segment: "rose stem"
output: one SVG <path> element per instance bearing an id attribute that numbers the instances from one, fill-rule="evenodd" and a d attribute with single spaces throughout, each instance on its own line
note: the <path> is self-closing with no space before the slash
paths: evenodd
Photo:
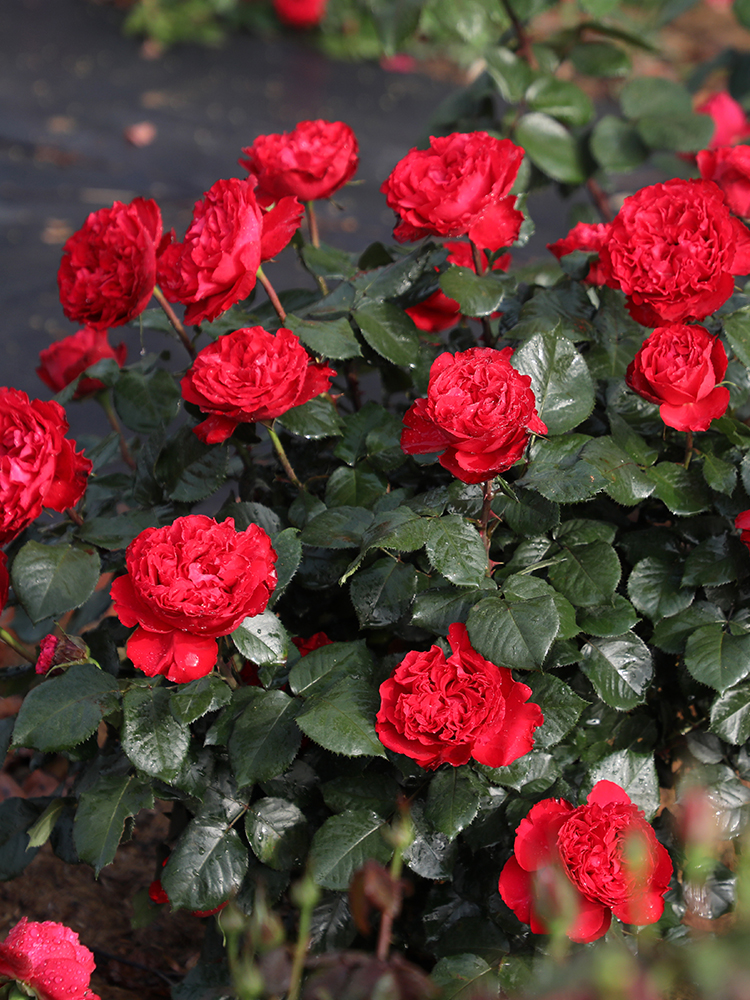
<path id="1" fill-rule="evenodd" d="M 78 527 L 82 527 L 84 524 L 84 520 L 80 514 L 72 508 L 67 508 L 66 512 L 68 516 Z"/>
<path id="2" fill-rule="evenodd" d="M 490 539 L 488 531 L 488 523 L 491 510 L 491 506 L 495 493 L 492 486 L 492 481 L 488 479 L 483 485 L 483 501 L 480 525 L 480 535 L 483 541 L 487 556 L 488 562 L 488 569 L 490 568 L 489 563 Z"/>
<path id="3" fill-rule="evenodd" d="M 136 463 L 131 453 L 123 433 L 122 427 L 113 408 L 109 390 L 106 389 L 96 394 L 96 399 L 99 403 L 104 411 L 110 425 L 119 437 L 121 454 L 123 459 L 130 469 L 136 469 Z"/>
<path id="4" fill-rule="evenodd" d="M 693 451 L 693 434 L 692 430 L 686 430 L 686 444 L 684 464 L 685 469 L 687 470 L 689 466 Z"/>
<path id="5" fill-rule="evenodd" d="M 299 906 L 300 911 L 298 935 L 294 950 L 292 969 L 290 975 L 290 981 L 287 993 L 287 1000 L 298 1000 L 301 985 L 305 959 L 310 943 L 310 931 L 312 914 L 320 894 L 317 886 L 309 874 L 305 874 L 302 880 L 292 887 L 292 901 Z"/>
<path id="6" fill-rule="evenodd" d="M 292 483 L 300 490 L 305 490 L 304 486 L 299 480 L 291 465 L 281 442 L 278 436 L 274 430 L 270 421 L 261 421 L 267 429 L 282 465 Z"/>
<path id="7" fill-rule="evenodd" d="M 532 49 L 530 41 L 521 22 L 515 13 L 509 0 L 501 0 L 503 7 L 512 23 L 515 34 L 518 41 L 518 52 L 526 61 L 531 69 L 538 69 L 537 61 Z"/>
<path id="8" fill-rule="evenodd" d="M 604 222 L 611 222 L 614 216 L 606 193 L 598 182 L 592 176 L 586 183 L 589 192 Z"/>
<path id="9" fill-rule="evenodd" d="M 480 249 L 474 242 L 470 240 L 470 244 L 476 273 L 480 276 L 484 273 L 484 263 Z M 493 347 L 493 340 L 489 317 L 481 317 L 482 333 L 482 342 L 489 347 Z"/>
<path id="10" fill-rule="evenodd" d="M 414 836 L 414 828 L 408 809 L 408 805 L 404 802 L 399 806 L 401 815 L 394 825 L 393 830 L 393 839 L 394 853 L 389 872 L 394 893 L 392 900 L 382 912 L 379 931 L 376 955 L 379 961 L 386 961 L 391 941 L 393 921 L 401 912 L 402 896 L 401 876 L 403 868 L 403 852 L 412 843 Z"/>
<path id="11" fill-rule="evenodd" d="M 282 322 L 286 321 L 286 313 L 272 285 L 260 266 L 257 271 L 257 276 L 268 296 L 274 309 Z"/>
<path id="12" fill-rule="evenodd" d="M 319 231 L 313 201 L 311 200 L 305 203 L 306 213 L 308 221 L 311 242 L 314 247 L 318 248 L 320 245 Z"/>
<path id="13" fill-rule="evenodd" d="M 21 642 L 22 641 L 0 626 L 0 640 L 24 657 L 27 661 L 32 663 L 36 662 L 37 656 L 35 650 Z"/>
<path id="14" fill-rule="evenodd" d="M 167 317 L 189 354 L 194 358 L 196 355 L 196 350 L 189 338 L 184 327 L 180 321 L 159 287 L 155 286 L 153 292 L 154 297 L 156 298 Z"/>

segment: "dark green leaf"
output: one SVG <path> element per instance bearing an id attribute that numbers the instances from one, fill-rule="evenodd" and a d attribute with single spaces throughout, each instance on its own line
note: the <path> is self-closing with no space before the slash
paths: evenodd
<path id="1" fill-rule="evenodd" d="M 408 613 L 414 600 L 417 584 L 417 574 L 414 567 L 389 558 L 385 558 L 377 561 L 371 566 L 355 575 L 350 584 L 350 596 L 361 628 L 382 628 L 393 625 Z"/>
<path id="2" fill-rule="evenodd" d="M 249 843 L 258 860 L 275 870 L 281 871 L 301 866 L 304 858 L 309 839 L 307 818 L 296 805 L 281 798 L 265 797 L 258 802 L 247 812 L 245 820 L 245 828 Z"/>
<path id="3" fill-rule="evenodd" d="M 499 982 L 497 969 L 489 965 L 484 959 L 474 954 L 464 953 L 441 958 L 432 970 L 431 978 L 441 989 L 441 1000 L 489 1000 L 489 998 L 499 996 Z"/>
<path id="4" fill-rule="evenodd" d="M 14 592 L 33 622 L 56 616 L 81 605 L 91 596 L 102 572 L 98 554 L 94 549 L 68 545 L 52 545 L 29 541 L 20 550 L 14 558 L 11 570 L 11 579 Z"/>
<path id="5" fill-rule="evenodd" d="M 322 785 L 321 790 L 325 803 L 332 812 L 340 812 L 359 808 L 372 810 L 385 817 L 395 813 L 400 789 L 398 782 L 391 775 L 377 774 L 368 771 L 364 781 L 362 775 L 337 777 Z"/>
<path id="6" fill-rule="evenodd" d="M 745 306 L 735 312 L 723 318 L 724 332 L 731 348 L 745 367 L 750 368 L 750 306 Z"/>
<path id="7" fill-rule="evenodd" d="M 595 311 L 594 307 L 580 282 L 564 279 L 551 288 L 537 289 L 534 294 L 522 307 L 516 325 L 508 332 L 512 338 L 518 340 L 535 336 L 540 332 L 555 332 L 574 342 L 591 339 L 595 332 L 591 319 Z"/>
<path id="8" fill-rule="evenodd" d="M 346 890 L 354 872 L 371 857 L 382 864 L 388 863 L 392 851 L 382 835 L 383 821 L 377 814 L 368 810 L 352 810 L 329 818 L 314 835 L 309 856 L 309 870 L 316 883 L 326 888 L 336 890 Z"/>
<path id="9" fill-rule="evenodd" d="M 515 351 L 512 358 L 513 365 L 518 371 L 531 377 L 537 412 L 548 428 L 550 434 L 564 433 L 573 429 L 591 414 L 594 403 L 593 383 L 583 358 L 568 338 L 555 332 L 535 334 Z"/>
<path id="10" fill-rule="evenodd" d="M 750 673 L 750 634 L 733 635 L 720 624 L 708 624 L 697 628 L 688 636 L 685 651 L 685 666 L 694 678 L 722 693 L 742 680 Z"/>
<path id="11" fill-rule="evenodd" d="M 704 482 L 694 474 L 692 470 L 686 470 L 683 465 L 667 462 L 660 462 L 647 471 L 647 475 L 655 484 L 655 495 L 661 499 L 672 513 L 685 516 L 696 514 L 708 508 L 711 503 L 711 495 Z"/>
<path id="12" fill-rule="evenodd" d="M 93 867 L 97 876 L 102 868 L 113 861 L 124 830 L 126 821 L 143 809 L 153 808 L 154 798 L 151 783 L 133 774 L 113 775 L 99 776 L 94 787 L 81 793 L 75 819 L 74 832 L 75 847 L 80 859 Z"/>
<path id="13" fill-rule="evenodd" d="M 451 582 L 459 586 L 479 587 L 487 575 L 487 555 L 482 541 L 477 529 L 470 525 L 459 515 L 447 515 L 433 520 L 428 527 L 425 545 L 430 564 Z"/>
<path id="14" fill-rule="evenodd" d="M 529 701 L 538 704 L 542 710 L 544 717 L 544 724 L 534 732 L 534 747 L 538 750 L 545 750 L 558 744 L 574 727 L 587 703 L 581 698 L 564 682 L 554 675 L 534 672 L 524 676 L 524 682 L 533 690 Z"/>
<path id="15" fill-rule="evenodd" d="M 708 450 L 704 450 L 703 457 L 703 475 L 708 486 L 714 490 L 729 496 L 734 490 L 737 480 L 737 471 L 735 466 L 719 458 Z"/>
<path id="16" fill-rule="evenodd" d="M 37 854 L 39 848 L 30 846 L 28 831 L 39 818 L 41 810 L 33 800 L 12 797 L 0 803 L 0 881 L 8 881 L 20 875 Z"/>
<path id="17" fill-rule="evenodd" d="M 300 534 L 300 541 L 307 545 L 326 548 L 352 548 L 359 547 L 364 533 L 373 521 L 373 512 L 364 508 L 343 505 L 322 512 L 311 519 Z"/>
<path id="18" fill-rule="evenodd" d="M 599 761 L 592 769 L 589 776 L 592 785 L 601 780 L 611 781 L 620 786 L 629 796 L 635 805 L 643 810 L 649 821 L 660 806 L 659 786 L 653 756 L 635 753 L 630 750 L 622 750 Z"/>
<path id="19" fill-rule="evenodd" d="M 403 853 L 404 860 L 412 871 L 424 878 L 436 880 L 452 880 L 454 871 L 458 843 L 450 840 L 446 834 L 432 830 L 424 817 L 421 802 L 412 802 L 411 815 L 415 827 L 413 840 Z"/>
<path id="20" fill-rule="evenodd" d="M 385 751 L 376 733 L 374 723 L 379 704 L 379 696 L 366 681 L 358 677 L 343 677 L 337 683 L 319 691 L 313 692 L 307 699 L 297 718 L 297 722 L 301 730 L 319 745 L 330 751 L 348 756 L 368 755 L 386 757 Z"/>
<path id="21" fill-rule="evenodd" d="M 653 149 L 673 150 L 677 152 L 688 153 L 705 148 L 710 143 L 715 127 L 714 123 L 710 116 L 691 112 L 665 114 L 663 109 L 659 115 L 645 116 L 639 119 L 636 126 L 639 135 L 645 145 Z"/>
<path id="22" fill-rule="evenodd" d="M 361 350 L 348 319 L 344 317 L 330 320 L 304 320 L 292 315 L 287 315 L 284 325 L 293 331 L 301 341 L 318 355 L 334 359 L 345 359 L 361 356 Z"/>
<path id="23" fill-rule="evenodd" d="M 111 517 L 103 516 L 87 518 L 79 533 L 81 540 L 95 546 L 109 550 L 125 549 L 134 538 L 148 527 L 156 527 L 171 523 L 175 515 L 172 506 L 154 508 L 147 510 L 132 510 Z"/>
<path id="24" fill-rule="evenodd" d="M 327 278 L 347 279 L 357 273 L 357 266 L 354 262 L 351 254 L 326 244 L 315 246 L 311 244 L 305 244 L 302 249 L 302 257 L 306 266 L 313 274 Z M 326 354 L 325 350 L 318 353 Z"/>
<path id="25" fill-rule="evenodd" d="M 318 439 L 341 434 L 342 421 L 330 399 L 322 395 L 312 399 L 308 402 L 293 408 L 277 418 L 278 423 L 291 433 L 307 439 Z"/>
<path id="26" fill-rule="evenodd" d="M 542 793 L 553 784 L 560 775 L 560 767 L 553 754 L 536 749 L 515 761 L 507 767 L 491 768 L 480 768 L 494 783 L 520 791 L 523 790 L 526 796 L 535 796 Z"/>
<path id="27" fill-rule="evenodd" d="M 730 688 L 718 696 L 712 705 L 710 717 L 711 721 L 710 727 L 711 731 L 730 744 L 740 745 L 746 743 L 750 738 L 750 688 L 746 684 Z"/>
<path id="28" fill-rule="evenodd" d="M 558 79 L 552 76 L 542 75 L 528 88 L 525 97 L 527 102 L 533 111 L 544 112 L 566 125 L 575 126 L 585 125 L 592 118 L 594 110 L 592 100 L 576 84 Z"/>
<path id="29" fill-rule="evenodd" d="M 458 303 L 463 315 L 473 317 L 489 316 L 497 310 L 499 305 L 510 289 L 510 279 L 489 271 L 481 276 L 469 268 L 452 265 L 439 277 L 440 287 L 444 294 Z"/>
<path id="30" fill-rule="evenodd" d="M 630 630 L 639 620 L 637 613 L 629 601 L 620 594 L 615 593 L 612 597 L 612 604 L 585 607 L 577 611 L 577 621 L 581 631 L 590 635 L 601 637 L 616 636 Z"/>
<path id="31" fill-rule="evenodd" d="M 515 491 L 517 502 L 501 494 L 497 494 L 492 504 L 492 512 L 501 516 L 515 534 L 523 536 L 535 536 L 553 529 L 560 523 L 560 512 L 559 505 L 534 492 L 518 487 Z"/>
<path id="32" fill-rule="evenodd" d="M 463 829 L 472 823 L 478 812 L 480 800 L 485 790 L 474 772 L 467 766 L 459 767 L 450 766 L 446 769 L 438 771 L 431 779 L 424 813 L 425 819 L 435 831 L 445 834 L 449 840 L 454 840 Z"/>
<path id="33" fill-rule="evenodd" d="M 171 374 L 163 369 L 154 369 L 147 374 L 136 370 L 123 370 L 113 390 L 115 407 L 120 418 L 127 428 L 137 432 L 146 434 L 165 426 L 175 417 L 179 409 L 181 398 L 180 388 Z"/>
<path id="34" fill-rule="evenodd" d="M 525 59 L 521 58 L 509 49 L 501 46 L 487 48 L 487 63 L 488 71 L 505 101 L 514 104 L 520 101 L 531 80 L 531 70 Z"/>
<path id="35" fill-rule="evenodd" d="M 191 739 L 190 729 L 174 717 L 170 709 L 170 692 L 162 686 L 134 686 L 123 695 L 124 720 L 122 734 L 122 746 L 128 757 L 139 770 L 148 775 L 170 782 L 179 772 L 187 755 Z"/>
<path id="36" fill-rule="evenodd" d="M 294 759 L 301 741 L 301 735 L 295 719 L 300 707 L 299 701 L 278 690 L 254 689 L 241 713 L 234 724 L 228 746 L 231 765 L 237 784 L 243 786 L 256 782 L 268 780 L 284 772 Z"/>
<path id="37" fill-rule="evenodd" d="M 668 562 L 655 557 L 648 557 L 636 564 L 628 580 L 628 595 L 637 609 L 650 617 L 653 621 L 676 614 L 689 606 L 694 598 L 694 589 L 682 586 L 681 566 L 673 561 Z"/>
<path id="38" fill-rule="evenodd" d="M 419 246 L 405 256 L 400 256 L 392 263 L 371 271 L 357 279 L 357 288 L 366 299 L 376 302 L 400 297 L 409 291 L 421 275 L 432 272 L 434 268 L 444 262 L 448 253 L 444 248 L 428 242 Z"/>
<path id="39" fill-rule="evenodd" d="M 413 607 L 412 624 L 428 629 L 437 635 L 447 635 L 449 626 L 456 622 L 465 623 L 471 608 L 488 594 L 485 589 L 461 590 L 440 588 L 427 590 L 417 594 Z"/>
<path id="40" fill-rule="evenodd" d="M 345 506 L 370 508 L 387 491 L 388 482 L 381 474 L 371 468 L 365 461 L 355 467 L 341 466 L 333 472 L 326 485 L 325 502 L 328 507 Z"/>
<path id="41" fill-rule="evenodd" d="M 206 910 L 219 906 L 239 889 L 248 866 L 248 851 L 235 829 L 230 828 L 230 821 L 216 816 L 199 816 L 192 819 L 182 834 L 162 873 L 161 881 L 173 907 Z"/>
<path id="42" fill-rule="evenodd" d="M 604 42 L 589 42 L 574 46 L 570 53 L 569 57 L 578 73 L 589 76 L 600 77 L 614 77 L 627 76 L 631 68 L 631 61 L 627 53 L 620 47 Z M 620 166 L 612 166 L 602 163 L 608 169 L 616 170 L 627 169 Z M 593 0 L 603 6 L 604 0 Z M 605 1 L 611 5 L 610 0 Z"/>
<path id="43" fill-rule="evenodd" d="M 650 652 L 644 642 L 631 632 L 616 637 L 591 639 L 581 650 L 581 668 L 593 685 L 600 698 L 611 707 L 624 711 L 629 710 L 642 702 L 653 675 L 653 665 Z"/>
<path id="44" fill-rule="evenodd" d="M 285 529 L 274 536 L 272 542 L 273 547 L 277 555 L 276 567 L 277 577 L 277 584 L 269 602 L 270 608 L 281 597 L 289 583 L 296 573 L 302 558 L 302 547 L 299 537 L 299 531 L 295 528 L 291 527 Z"/>
<path id="45" fill-rule="evenodd" d="M 592 497 L 607 485 L 607 481 L 594 466 L 579 457 L 583 446 L 591 438 L 580 434 L 570 434 L 553 438 L 539 438 L 532 442 L 530 449 L 530 460 L 526 473 L 516 484 L 525 488 L 534 490 L 554 503 L 575 503 Z"/>
<path id="46" fill-rule="evenodd" d="M 621 573 L 620 563 L 614 548 L 603 540 L 585 544 L 564 545 L 554 564 L 548 568 L 549 578 L 554 587 L 573 604 L 580 607 L 594 606 L 609 603 L 619 582 Z"/>
<path id="47" fill-rule="evenodd" d="M 715 623 L 722 624 L 725 620 L 724 616 L 718 608 L 706 602 L 695 602 L 686 610 L 668 619 L 664 619 L 657 624 L 653 632 L 652 643 L 666 652 L 677 655 L 683 653 L 688 636 L 698 628 L 704 625 Z"/>
<path id="48" fill-rule="evenodd" d="M 662 77 L 642 76 L 634 79 L 625 85 L 620 95 L 622 110 L 626 118 L 639 119 L 645 116 L 669 116 L 673 114 L 683 114 L 692 112 L 692 101 L 688 90 L 681 85 Z"/>
<path id="49" fill-rule="evenodd" d="M 481 601 L 472 608 L 468 616 L 467 627 L 472 645 L 483 656 L 499 666 L 529 670 L 538 669 L 542 664 L 559 630 L 560 618 L 552 596 L 540 596 L 531 599 L 511 602 L 495 597 L 489 597 Z"/>
<path id="50" fill-rule="evenodd" d="M 232 639 L 240 652 L 249 660 L 259 665 L 270 665 L 277 666 L 285 662 L 289 651 L 290 636 L 273 611 L 267 610 L 258 615 L 246 618 L 231 635 Z"/>
<path id="51" fill-rule="evenodd" d="M 216 674 L 210 674 L 188 683 L 180 685 L 171 692 L 171 711 L 177 721 L 183 724 L 188 725 L 209 712 L 218 710 L 228 704 L 231 700 L 231 690 L 226 682 Z"/>
<path id="52" fill-rule="evenodd" d="M 345 419 L 341 440 L 335 446 L 334 455 L 351 466 L 361 459 L 366 457 L 371 450 L 368 441 L 369 436 L 377 432 L 395 435 L 396 445 L 403 425 L 402 421 L 395 415 L 389 412 L 381 405 L 370 400 L 357 412 Z"/>
<path id="53" fill-rule="evenodd" d="M 369 678 L 372 673 L 372 659 L 363 639 L 352 643 L 334 643 L 318 648 L 300 659 L 290 671 L 289 682 L 292 692 L 306 698 L 328 686 L 339 677 L 347 676 Z"/>
<path id="54" fill-rule="evenodd" d="M 655 485 L 630 456 L 610 437 L 600 437 L 588 443 L 582 451 L 582 457 L 596 468 L 607 481 L 606 492 L 618 503 L 631 507 L 650 495 L 655 490 Z"/>
<path id="55" fill-rule="evenodd" d="M 550 116 L 540 112 L 532 112 L 522 116 L 516 125 L 514 131 L 514 141 L 523 147 L 531 160 L 538 168 L 554 180 L 569 184 L 579 184 L 585 180 L 586 173 L 581 150 L 575 138 L 562 124 Z"/>
<path id="56" fill-rule="evenodd" d="M 374 302 L 363 305 L 353 313 L 353 317 L 368 344 L 379 354 L 387 360 L 397 365 L 412 367 L 416 366 L 419 344 L 416 327 L 409 316 L 400 308 L 390 302 Z"/>
<path id="57" fill-rule="evenodd" d="M 732 582 L 745 575 L 746 569 L 747 551 L 739 540 L 727 534 L 709 537 L 700 543 L 691 551 L 686 559 L 682 584 L 689 586 L 714 586 Z"/>

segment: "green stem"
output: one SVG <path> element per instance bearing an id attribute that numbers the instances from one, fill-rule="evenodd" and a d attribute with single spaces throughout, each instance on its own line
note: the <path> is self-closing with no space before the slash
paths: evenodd
<path id="1" fill-rule="evenodd" d="M 488 570 L 490 570 L 489 555 L 491 539 L 488 529 L 489 519 L 491 511 L 491 507 L 495 492 L 492 485 L 492 481 L 486 481 L 483 485 L 483 501 L 480 525 L 480 535 L 483 541 L 488 561 Z"/>
<path id="2" fill-rule="evenodd" d="M 290 463 L 283 446 L 270 421 L 263 421 L 264 425 L 267 429 L 272 442 L 283 467 L 289 479 L 298 489 L 303 490 L 305 489 L 304 485 L 300 482 Z"/>
<path id="3" fill-rule="evenodd" d="M 286 321 L 286 313 L 274 289 L 269 280 L 263 271 L 262 267 L 258 266 L 257 277 L 266 292 L 273 307 L 282 322 Z"/>
<path id="4" fill-rule="evenodd" d="M 532 70 L 538 69 L 538 64 L 531 45 L 530 41 L 522 23 L 511 6 L 510 0 L 501 0 L 502 5 L 512 24 L 518 43 L 518 52 L 526 61 Z"/>
<path id="5" fill-rule="evenodd" d="M 96 394 L 96 399 L 104 411 L 108 421 L 113 429 L 118 435 L 120 443 L 121 456 L 130 469 L 136 469 L 136 463 L 131 453 L 124 435 L 122 427 L 118 419 L 113 406 L 110 391 L 105 389 Z"/>
<path id="6" fill-rule="evenodd" d="M 470 244 L 476 273 L 479 276 L 483 275 L 485 270 L 485 262 L 479 248 L 474 242 L 470 240 Z M 491 327 L 489 317 L 485 316 L 480 319 L 482 327 L 482 341 L 487 347 L 492 347 L 494 339 L 492 335 Z"/>
<path id="7" fill-rule="evenodd" d="M 310 234 L 310 238 L 313 246 L 318 248 L 320 245 L 319 231 L 313 201 L 307 201 L 305 205 Z"/>
<path id="8" fill-rule="evenodd" d="M 691 429 L 686 432 L 686 444 L 684 464 L 685 469 L 687 470 L 689 466 L 693 451 L 693 433 Z"/>
<path id="9" fill-rule="evenodd" d="M 295 946 L 289 987 L 286 1000 L 298 1000 L 301 986 L 305 960 L 309 946 L 310 930 L 313 911 L 319 897 L 319 889 L 307 873 L 299 884 L 293 887 L 293 902 L 300 907 L 300 914 L 298 936 Z"/>
<path id="10" fill-rule="evenodd" d="M 31 647 L 27 646 L 11 633 L 0 627 L 0 640 L 24 657 L 24 659 L 31 663 L 35 663 L 37 658 L 36 650 Z"/>
<path id="11" fill-rule="evenodd" d="M 184 327 L 159 287 L 155 286 L 153 292 L 154 296 L 163 310 L 173 328 L 178 335 L 181 341 L 192 358 L 196 357 L 196 350 L 186 332 Z"/>

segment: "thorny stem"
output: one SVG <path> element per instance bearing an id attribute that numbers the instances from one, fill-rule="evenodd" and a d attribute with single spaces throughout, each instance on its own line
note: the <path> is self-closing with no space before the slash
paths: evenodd
<path id="1" fill-rule="evenodd" d="M 586 185 L 598 211 L 604 222 L 611 222 L 614 216 L 607 194 L 598 182 L 593 177 L 588 179 Z"/>
<path id="2" fill-rule="evenodd" d="M 267 429 L 272 442 L 283 467 L 290 481 L 300 490 L 305 490 L 305 488 L 298 478 L 291 465 L 281 442 L 278 436 L 274 430 L 270 421 L 263 421 L 262 423 Z"/>
<path id="3" fill-rule="evenodd" d="M 308 200 L 305 205 L 310 234 L 310 238 L 313 246 L 317 248 L 320 244 L 319 232 L 316 215 L 313 202 Z"/>
<path id="4" fill-rule="evenodd" d="M 685 469 L 687 470 L 689 466 L 693 451 L 693 434 L 692 430 L 686 430 L 686 443 L 684 465 Z"/>
<path id="5" fill-rule="evenodd" d="M 178 335 L 181 341 L 192 358 L 196 356 L 196 350 L 182 324 L 161 290 L 158 286 L 154 286 L 153 294 L 159 303 L 170 323 Z"/>
<path id="6" fill-rule="evenodd" d="M 106 389 L 96 394 L 96 399 L 103 409 L 108 421 L 113 429 L 118 435 L 120 443 L 121 456 L 130 469 L 136 469 L 136 463 L 131 453 L 124 435 L 122 427 L 114 410 L 109 390 Z"/>
<path id="7" fill-rule="evenodd" d="M 482 254 L 479 248 L 471 239 L 470 243 L 476 274 L 480 276 L 484 273 L 485 268 Z M 482 342 L 489 347 L 493 347 L 493 338 L 489 318 L 485 316 L 481 317 L 482 333 Z"/>
<path id="8" fill-rule="evenodd" d="M 488 569 L 490 566 L 489 555 L 491 539 L 488 530 L 488 526 L 491 510 L 491 506 L 495 493 L 490 479 L 483 484 L 483 501 L 480 525 L 480 535 L 483 541 L 488 561 Z"/>
<path id="9" fill-rule="evenodd" d="M 531 43 L 522 23 L 517 16 L 511 5 L 510 0 L 501 0 L 502 5 L 507 15 L 511 21 L 518 43 L 518 52 L 526 61 L 531 69 L 535 70 L 538 69 L 538 64 L 532 48 Z"/>
<path id="10" fill-rule="evenodd" d="M 260 266 L 257 271 L 257 277 L 266 292 L 273 307 L 282 322 L 286 321 L 286 313 L 272 285 Z"/>
<path id="11" fill-rule="evenodd" d="M 0 627 L 0 640 L 24 657 L 28 662 L 32 663 L 36 662 L 37 657 L 36 650 L 31 647 L 26 645 L 19 639 L 11 633 Z"/>

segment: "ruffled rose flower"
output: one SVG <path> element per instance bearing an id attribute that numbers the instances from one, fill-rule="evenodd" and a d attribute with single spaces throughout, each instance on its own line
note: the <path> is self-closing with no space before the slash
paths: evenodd
<path id="1" fill-rule="evenodd" d="M 727 203 L 731 211 L 744 218 L 750 216 L 750 145 L 737 145 L 704 150 L 697 154 L 697 164 L 703 179 L 717 184 L 724 194 Z"/>
<path id="2" fill-rule="evenodd" d="M 64 388 L 89 367 L 104 359 L 114 359 L 120 367 L 125 363 L 127 352 L 126 344 L 122 343 L 113 349 L 108 340 L 107 331 L 86 327 L 74 334 L 55 342 L 40 352 L 39 358 L 40 364 L 35 371 L 41 380 L 54 392 L 58 392 Z M 103 389 L 104 385 L 100 380 L 86 377 L 80 380 L 73 398 L 79 399 Z"/>
<path id="3" fill-rule="evenodd" d="M 593 252 L 599 252 L 606 241 L 609 230 L 609 225 L 605 223 L 599 224 L 589 224 L 581 222 L 574 226 L 564 238 L 546 246 L 559 261 L 564 256 L 574 251 Z M 618 287 L 611 279 L 609 273 L 596 261 L 590 265 L 585 281 L 592 284 L 613 284 Z"/>
<path id="4" fill-rule="evenodd" d="M 323 364 L 313 362 L 297 337 L 290 330 L 281 327 L 274 336 L 258 326 L 240 329 L 220 337 L 200 351 L 181 383 L 183 398 L 211 415 L 193 430 L 201 440 L 210 444 L 222 442 L 233 433 L 238 424 L 272 420 L 291 409 L 328 390 L 330 380 L 337 373 Z"/>
<path id="5" fill-rule="evenodd" d="M 723 416 L 729 403 L 730 395 L 728 388 L 717 384 L 725 377 L 728 361 L 723 344 L 702 326 L 674 325 L 656 328 L 644 342 L 626 371 L 626 381 L 629 387 L 647 400 L 660 406 L 660 416 L 667 426 L 683 431 L 706 431 L 713 419 Z"/>
<path id="6" fill-rule="evenodd" d="M 709 145 L 711 149 L 733 145 L 750 136 L 750 124 L 743 108 L 727 91 L 723 90 L 714 94 L 695 109 L 697 113 L 709 115 L 714 123 L 714 132 Z"/>
<path id="7" fill-rule="evenodd" d="M 149 676 L 164 674 L 170 680 L 183 683 L 210 673 L 217 659 L 217 637 L 231 633 L 247 617 L 262 613 L 276 584 L 275 553 L 265 531 L 253 523 L 243 532 L 235 531 L 233 518 L 220 523 L 203 515 L 187 515 L 165 527 L 144 529 L 129 545 L 126 554 L 127 574 L 113 581 L 111 594 L 119 620 L 128 627 L 138 626 L 128 641 L 127 652 L 134 665 Z"/>
<path id="8" fill-rule="evenodd" d="M 671 860 L 642 813 L 618 784 L 599 780 L 588 797 L 586 805 L 575 808 L 565 800 L 547 799 L 535 804 L 516 830 L 514 853 L 504 867 L 499 880 L 500 896 L 522 922 L 530 924 L 533 933 L 548 933 L 553 922 L 566 921 L 566 936 L 577 942 L 592 942 L 607 933 L 613 915 L 627 924 L 646 925 L 660 920 L 672 872 Z"/>
<path id="9" fill-rule="evenodd" d="M 429 332 L 439 332 L 454 325 L 462 313 L 459 304 L 438 289 L 422 302 L 405 310 L 419 329 Z M 449 263 L 476 271 L 473 255 L 469 244 L 457 241 L 446 241 L 444 245 L 450 252 L 447 259 Z M 511 262 L 511 254 L 503 254 L 492 264 L 492 270 L 507 271 Z"/>
<path id="10" fill-rule="evenodd" d="M 0 545 L 4 545 L 20 534 L 41 512 L 44 507 L 60 512 L 76 504 L 84 494 L 92 463 L 75 449 L 73 442 L 65 438 L 68 427 L 63 408 L 54 401 L 30 400 L 26 393 L 3 386 L 0 390 Z"/>
<path id="11" fill-rule="evenodd" d="M 718 309 L 733 293 L 735 276 L 750 272 L 750 234 L 740 221 L 732 217 L 720 188 L 706 180 L 674 180 L 646 187 L 626 199 L 620 211 L 611 224 L 600 253 L 600 264 L 610 283 L 628 295 L 630 312 L 637 321 L 652 327 L 701 319 Z"/>
<path id="12" fill-rule="evenodd" d="M 349 181 L 356 171 L 359 163 L 357 138 L 351 128 L 342 121 L 313 120 L 300 122 L 290 133 L 259 135 L 250 147 L 243 148 L 239 163 L 258 179 L 258 198 L 275 201 L 286 196 L 295 196 L 302 202 L 331 197 L 333 193 Z M 279 2 L 296 4 L 299 0 L 279 0 Z"/>
<path id="13" fill-rule="evenodd" d="M 312 635 L 306 639 L 301 637 L 292 637 L 292 641 L 302 657 L 314 651 L 327 645 L 332 644 L 333 640 L 330 639 L 325 632 L 321 631 Z"/>
<path id="14" fill-rule="evenodd" d="M 162 221 L 158 205 L 152 199 L 136 198 L 128 206 L 118 201 L 110 208 L 103 208 L 90 214 L 84 225 L 66 241 L 58 274 L 58 282 L 63 312 L 72 321 L 103 330 L 129 322 L 143 311 L 152 295 L 156 279 L 156 254 L 162 233 Z"/>
<path id="15" fill-rule="evenodd" d="M 399 242 L 416 240 L 428 235 L 456 237 L 466 235 L 480 248 L 496 251 L 515 242 L 523 220 L 523 214 L 515 209 L 515 197 L 510 193 L 524 155 L 524 150 L 507 139 L 499 140 L 484 132 L 452 133 L 445 137 L 431 137 L 429 150 L 412 149 L 396 166 L 381 188 L 388 204 L 402 219 L 393 232 Z"/>
<path id="16" fill-rule="evenodd" d="M 380 688 L 381 704 L 376 723 L 377 736 L 387 748 L 410 757 L 425 769 L 434 769 L 444 762 L 459 767 L 471 759 L 492 767 L 506 766 L 532 749 L 535 729 L 544 722 L 540 706 L 527 700 L 532 693 L 529 687 L 513 680 L 509 668 L 499 667 L 482 657 L 471 645 L 466 627 L 455 622 L 447 631 L 452 653 L 447 659 L 441 648 L 433 645 L 428 652 L 410 651 Z"/>
<path id="17" fill-rule="evenodd" d="M 50 921 L 32 922 L 23 917 L 13 928 L 0 946 L 0 977 L 19 982 L 41 1000 L 100 1000 L 89 988 L 91 974 L 96 970 L 92 952 L 80 943 L 78 934 L 62 924 Z"/>
<path id="18" fill-rule="evenodd" d="M 281 22 L 295 28 L 309 28 L 317 26 L 324 18 L 328 0 L 273 0 L 274 11 Z"/>
<path id="19" fill-rule="evenodd" d="M 448 352 L 442 354 L 432 363 L 427 397 L 416 400 L 404 416 L 405 427 L 401 437 L 401 447 L 408 454 L 423 454 L 441 451 L 440 464 L 462 481 L 468 483 L 486 482 L 512 466 L 523 455 L 531 432 L 544 435 L 548 430 L 537 414 L 530 377 L 519 373 L 510 363 L 512 347 L 500 351 L 490 348 L 473 348 L 453 355 Z"/>

